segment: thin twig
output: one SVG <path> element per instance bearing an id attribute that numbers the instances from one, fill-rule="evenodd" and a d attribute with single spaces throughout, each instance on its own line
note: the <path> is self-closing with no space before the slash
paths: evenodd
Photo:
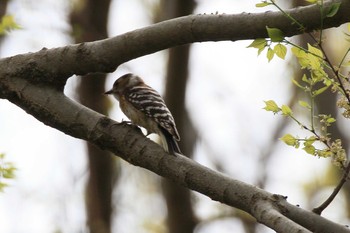
<path id="1" fill-rule="evenodd" d="M 328 207 L 329 205 L 334 199 L 340 191 L 346 181 L 347 181 L 350 170 L 350 163 L 349 161 L 345 169 L 343 176 L 331 194 L 320 206 L 313 209 L 312 211 L 315 213 L 320 215 L 324 209 Z M 324 56 L 324 61 L 329 64 L 330 69 L 333 73 L 339 84 L 339 86 L 344 94 L 349 103 L 350 101 L 350 97 L 340 77 L 339 76 L 339 71 L 335 69 L 326 53 L 321 43 L 319 43 L 319 47 L 322 52 Z"/>
<path id="2" fill-rule="evenodd" d="M 335 188 L 332 193 L 320 206 L 313 209 L 312 212 L 317 213 L 315 214 L 321 215 L 322 211 L 329 206 L 329 205 L 334 199 L 337 195 L 346 181 L 347 181 L 350 170 L 350 164 L 349 162 L 344 173 L 341 180 L 340 180 L 338 184 Z"/>

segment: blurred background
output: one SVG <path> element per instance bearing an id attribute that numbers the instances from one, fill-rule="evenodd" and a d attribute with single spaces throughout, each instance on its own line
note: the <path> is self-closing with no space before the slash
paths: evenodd
<path id="1" fill-rule="evenodd" d="M 306 135 L 296 123 L 262 110 L 265 100 L 274 99 L 279 105 L 286 104 L 292 107 L 299 119 L 308 124 L 308 118 L 295 103 L 299 100 L 308 101 L 307 97 L 292 85 L 291 79 L 303 76 L 296 61 L 288 53 L 285 62 L 277 57 L 268 63 L 264 52 L 258 57 L 256 49 L 246 48 L 252 41 L 247 41 L 197 43 L 170 49 L 136 59 L 122 65 L 112 74 L 90 74 L 85 77 L 70 77 L 65 90 L 66 94 L 77 101 L 118 121 L 125 119 L 114 99 L 105 97 L 102 93 L 111 87 L 116 78 L 128 72 L 137 74 L 162 94 L 174 116 L 182 139 L 180 145 L 185 154 L 202 164 L 236 179 L 255 185 L 271 192 L 288 196 L 288 201 L 309 210 L 317 206 L 328 197 L 339 179 L 341 171 L 333 166 L 330 159 L 317 158 L 285 145 L 278 139 L 287 132 L 302 137 Z M 254 219 L 241 211 L 225 206 L 206 197 L 178 186 L 144 169 L 130 165 L 106 151 L 102 151 L 84 141 L 73 138 L 43 124 L 6 100 L 0 100 L 0 152 L 17 167 L 16 178 L 6 181 L 9 185 L 0 195 L 0 233 L 33 232 L 64 232 L 179 233 L 242 232 L 253 233 L 273 231 L 256 223 Z M 227 14 L 276 10 L 272 8 L 255 8 L 256 0 L 180 0 L 176 1 L 146 0 L 0 0 L 0 14 L 12 14 L 22 29 L 12 31 L 0 40 L 1 57 L 37 51 L 44 47 L 51 48 L 86 41 L 92 41 L 114 36 L 161 21 L 189 14 L 210 13 Z M 348 141 L 348 125 L 338 115 L 335 96 L 325 92 L 319 99 L 317 110 L 321 113 L 334 115 L 338 122 L 331 130 L 332 136 Z M 341 224 L 349 224 L 349 187 L 345 187 L 328 209 L 322 215 Z M 343 35 L 345 28 L 341 27 L 325 32 L 326 48 L 333 62 L 339 62 L 348 46 Z M 284 9 L 302 5 L 304 1 L 282 1 L 278 2 Z M 291 39 L 302 45 L 308 43 L 307 37 L 301 36 Z"/>

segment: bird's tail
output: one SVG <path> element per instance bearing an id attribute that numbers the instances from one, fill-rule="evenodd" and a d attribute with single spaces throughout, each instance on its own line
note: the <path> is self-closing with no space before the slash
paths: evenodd
<path id="1" fill-rule="evenodd" d="M 164 150 L 168 152 L 169 154 L 176 155 L 176 153 L 181 154 L 183 154 L 182 153 L 179 147 L 177 142 L 173 136 L 166 130 L 165 129 L 161 129 L 162 131 L 161 139 L 163 146 Z"/>

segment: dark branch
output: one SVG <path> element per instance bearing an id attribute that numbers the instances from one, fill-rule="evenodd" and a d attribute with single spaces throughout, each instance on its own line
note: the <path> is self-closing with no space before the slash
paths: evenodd
<path id="1" fill-rule="evenodd" d="M 109 150 L 132 164 L 145 168 L 184 186 L 201 193 L 215 200 L 240 209 L 249 213 L 262 223 L 279 232 L 284 232 L 287 223 L 291 232 L 308 232 L 303 229 L 308 229 L 314 232 L 350 232 L 347 228 L 332 222 L 320 216 L 287 203 L 284 197 L 272 194 L 258 188 L 230 178 L 203 166 L 183 156 L 170 156 L 158 145 L 146 138 L 140 131 L 129 125 L 116 122 L 73 101 L 57 90 L 34 85 L 23 79 L 16 79 L 15 84 L 6 86 L 11 94 L 9 100 L 18 105 L 39 120 L 69 135 L 89 141 L 102 149 Z M 270 205 L 269 209 L 261 209 L 265 205 Z M 291 219 L 295 224 L 290 224 Z"/>
<path id="2" fill-rule="evenodd" d="M 114 70 L 121 64 L 132 59 L 168 48 L 194 42 L 252 39 L 266 37 L 266 26 L 279 28 L 288 36 L 296 35 L 301 33 L 291 22 L 280 13 L 272 12 L 267 12 L 260 14 L 219 15 L 192 15 L 167 21 L 134 31 L 109 39 L 52 49 L 44 49 L 35 53 L 24 54 L 0 60 L 0 98 L 6 98 L 42 122 L 69 135 L 86 140 L 102 148 L 110 151 L 133 164 L 145 168 L 193 190 L 197 191 L 213 199 L 247 212 L 254 216 L 258 221 L 272 228 L 278 232 L 285 232 L 286 224 L 290 227 L 288 232 L 307 232 L 305 228 L 314 232 L 350 232 L 347 228 L 329 221 L 315 214 L 289 204 L 283 197 L 271 194 L 265 191 L 239 181 L 231 179 L 182 156 L 169 156 L 158 146 L 132 127 L 124 124 L 120 124 L 69 99 L 62 92 L 67 79 L 74 74 L 82 75 L 93 72 L 110 72 Z M 316 30 L 319 26 L 320 15 L 318 6 L 311 6 L 291 10 L 287 12 L 304 24 L 308 31 Z M 324 23 L 324 28 L 334 27 L 346 22 L 350 21 L 350 1 L 343 0 L 340 9 L 334 17 L 326 19 Z M 269 205 L 268 209 L 258 207 Z"/>
<path id="3" fill-rule="evenodd" d="M 280 12 L 267 12 L 258 14 L 246 13 L 228 15 L 224 14 L 218 15 L 192 15 L 164 21 L 141 29 L 136 30 L 108 39 L 51 49 L 44 49 L 38 52 L 19 55 L 0 60 L 0 78 L 10 75 L 27 78 L 33 82 L 45 83 L 62 90 L 67 79 L 74 74 L 81 75 L 96 72 L 112 72 L 121 64 L 132 59 L 173 47 L 196 42 L 219 41 L 234 41 L 267 37 L 266 26 L 278 28 L 282 30 L 286 36 L 292 36 L 304 33 Z M 286 12 L 303 23 L 308 33 L 320 28 L 320 11 L 317 5 L 292 9 Z M 338 13 L 333 17 L 324 19 L 323 28 L 335 27 L 350 21 L 350 1 L 342 0 Z M 326 9 L 333 3 L 338 1 L 329 1 L 324 4 Z"/>

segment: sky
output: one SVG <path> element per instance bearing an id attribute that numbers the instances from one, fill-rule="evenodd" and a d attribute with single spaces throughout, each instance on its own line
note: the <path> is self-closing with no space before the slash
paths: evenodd
<path id="1" fill-rule="evenodd" d="M 207 166 L 215 169 L 215 163 L 219 162 L 227 174 L 236 179 L 252 184 L 256 184 L 260 170 L 267 171 L 268 179 L 266 186 L 267 191 L 288 196 L 288 201 L 309 209 L 307 197 L 303 193 L 303 189 L 308 182 L 315 182 L 324 174 L 330 162 L 329 160 L 315 158 L 278 142 L 274 153 L 266 167 L 261 167 L 259 161 L 262 149 L 270 140 L 270 134 L 281 118 L 263 110 L 265 100 L 273 99 L 279 104 L 285 104 L 289 101 L 292 73 L 288 69 L 290 63 L 277 58 L 268 63 L 265 55 L 257 56 L 257 51 L 247 47 L 252 41 L 241 41 L 237 42 L 218 42 L 196 43 L 191 47 L 190 72 L 186 101 L 192 119 L 201 136 L 201 140 L 196 147 L 194 159 Z M 81 140 L 73 138 L 45 125 L 6 100 L 0 100 L 1 123 L 0 142 L 0 152 L 6 154 L 6 160 L 13 162 L 17 168 L 16 177 L 0 196 L 0 233 L 32 232 L 85 232 L 84 186 L 87 178 L 87 164 L 84 144 Z M 8 10 L 24 29 L 11 32 L 5 40 L 0 52 L 2 58 L 18 54 L 37 51 L 44 47 L 51 48 L 71 44 L 70 27 L 66 20 L 70 5 L 69 1 L 61 0 L 11 0 Z M 149 172 L 122 162 L 122 175 L 114 199 L 118 212 L 113 228 L 115 232 L 149 232 L 162 227 L 166 210 L 157 185 L 159 177 Z M 113 36 L 151 24 L 150 12 L 144 6 L 155 1 L 128 0 L 130 1 L 113 1 L 110 12 L 109 36 Z M 116 78 L 127 72 L 132 72 L 143 77 L 148 84 L 160 92 L 163 91 L 166 55 L 163 51 L 127 62 L 109 76 L 106 86 L 106 90 L 111 87 Z M 255 8 L 256 0 L 199 0 L 195 13 L 234 13 L 273 10 L 272 8 L 260 9 Z M 196 212 L 201 219 L 209 219 L 222 210 L 227 208 L 199 194 L 194 193 Z M 218 231 L 223 232 L 241 232 L 241 226 L 236 220 L 224 219 L 199 226 L 197 232 L 202 233 Z M 326 217 L 345 224 L 349 222 L 341 211 L 343 204 L 341 195 L 325 213 Z M 76 77 L 71 77 L 64 92 L 69 96 L 75 98 Z M 116 101 L 110 116 L 117 120 L 123 119 Z M 313 200 L 316 205 L 330 192 L 331 188 L 321 193 Z M 288 126 L 286 131 L 304 135 L 298 126 Z M 137 199 L 143 208 L 136 208 L 132 201 Z M 262 227 L 261 232 L 273 232 Z M 287 59 L 291 58 L 288 52 Z"/>

